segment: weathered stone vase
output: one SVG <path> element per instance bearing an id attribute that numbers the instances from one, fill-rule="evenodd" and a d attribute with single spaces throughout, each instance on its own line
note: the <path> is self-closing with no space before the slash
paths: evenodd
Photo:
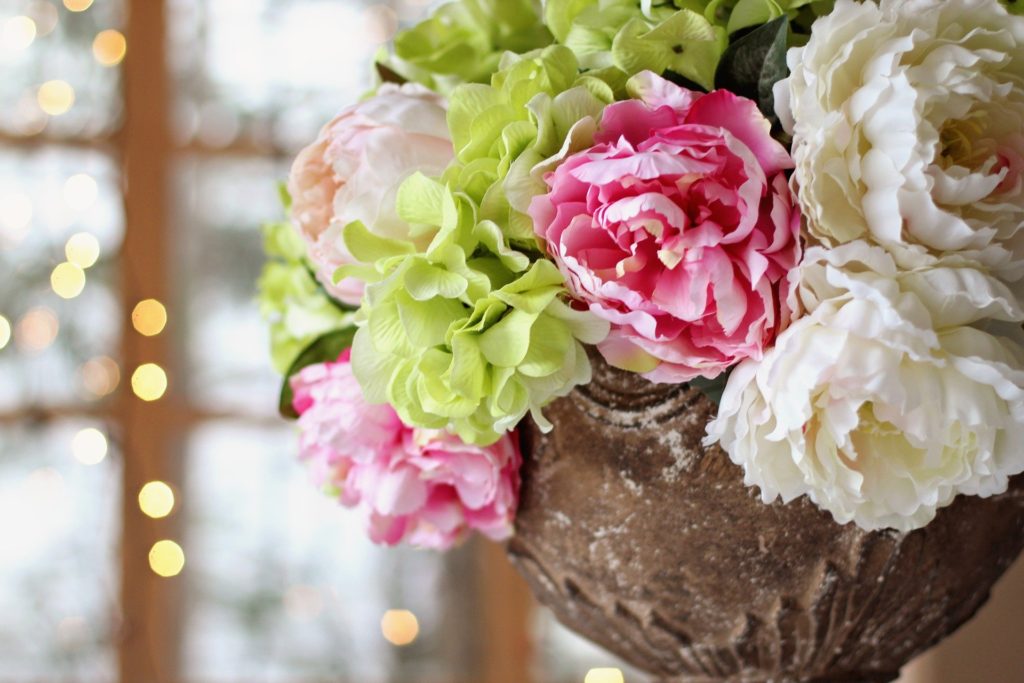
<path id="1" fill-rule="evenodd" d="M 565 624 L 662 681 L 764 683 L 880 682 L 895 679 L 901 666 L 967 621 L 987 599 L 991 587 L 1024 547 L 1024 477 L 1015 478 L 1008 493 L 991 499 L 961 497 L 926 528 L 912 533 L 865 532 L 853 525 L 840 526 L 806 499 L 767 506 L 742 481 L 742 473 L 719 448 L 703 449 L 699 443 L 715 407 L 699 392 L 685 386 L 658 386 L 608 367 L 595 357 L 595 380 L 545 411 L 557 427 L 549 436 L 528 428 L 522 504 L 509 554 L 537 595 Z"/>

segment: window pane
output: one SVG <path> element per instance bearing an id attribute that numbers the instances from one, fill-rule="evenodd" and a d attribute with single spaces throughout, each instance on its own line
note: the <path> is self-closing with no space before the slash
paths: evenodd
<path id="1" fill-rule="evenodd" d="M 442 579 L 446 563 L 458 560 L 459 553 L 449 556 L 405 549 L 386 549 L 370 545 L 355 516 L 313 488 L 302 468 L 293 460 L 294 434 L 290 428 L 254 428 L 243 423 L 215 422 L 196 431 L 190 441 L 188 461 L 186 553 L 189 559 L 189 599 L 185 632 L 185 671 L 187 679 L 211 682 L 259 679 L 263 681 L 329 680 L 369 682 L 454 680 L 464 670 L 444 655 L 445 604 Z M 419 634 L 409 647 L 390 646 L 381 634 L 381 620 L 387 609 L 410 610 L 418 620 Z"/>
<path id="2" fill-rule="evenodd" d="M 15 135 L 30 136 L 44 132 L 59 137 L 91 137 L 112 134 L 120 117 L 118 50 L 100 40 L 100 46 L 94 53 L 94 44 L 100 32 L 118 29 L 122 23 L 122 3 L 118 0 L 95 0 L 86 12 L 71 12 L 57 0 L 0 0 L 0 27 L 4 28 L 0 45 L 0 70 L 5 75 L 0 81 L 0 131 Z"/>
<path id="3" fill-rule="evenodd" d="M 116 355 L 121 317 L 115 286 L 117 275 L 113 262 L 123 237 L 123 211 L 119 191 L 119 174 L 112 157 L 98 151 L 51 146 L 28 151 L 0 150 L 0 268 L 6 285 L 0 290 L 1 333 L 10 327 L 10 333 L 0 335 L 0 410 L 22 405 L 61 404 L 103 398 L 115 388 L 117 371 L 109 357 Z M 78 264 L 55 281 L 55 268 L 70 259 Z"/>
<path id="4" fill-rule="evenodd" d="M 267 326 L 261 319 L 255 302 L 256 284 L 264 259 L 258 226 L 281 215 L 275 184 L 287 172 L 284 164 L 270 160 L 211 157 L 193 157 L 180 162 L 177 175 L 178 232 L 180 304 L 177 309 L 185 313 L 187 338 L 186 387 L 192 401 L 211 410 L 238 410 L 258 414 L 275 414 L 280 380 L 271 370 Z"/>
<path id="5" fill-rule="evenodd" d="M 102 436 L 103 425 L 70 421 L 40 428 L 0 426 L 0 547 L 3 551 L 0 580 L 0 680 L 48 679 L 113 681 L 117 592 L 118 588 L 115 553 L 119 528 L 119 467 L 114 453 L 108 453 Z"/>

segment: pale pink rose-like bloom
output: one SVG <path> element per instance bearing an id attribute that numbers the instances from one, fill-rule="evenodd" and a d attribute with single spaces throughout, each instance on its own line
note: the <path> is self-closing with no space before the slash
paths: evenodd
<path id="1" fill-rule="evenodd" d="M 336 362 L 309 366 L 293 377 L 294 406 L 300 414 L 300 457 L 308 463 L 318 484 L 336 492 L 340 502 L 362 514 L 368 534 L 375 543 L 394 545 L 404 541 L 416 546 L 443 550 L 452 547 L 474 530 L 496 541 L 510 538 L 519 497 L 521 456 L 515 432 L 488 447 L 469 445 L 447 432 L 407 427 L 389 405 L 367 405 L 350 366 L 348 350 Z"/>
<path id="2" fill-rule="evenodd" d="M 787 274 L 800 262 L 800 215 L 784 173 L 794 165 L 785 148 L 770 136 L 770 124 L 752 101 L 721 90 L 707 95 L 687 90 L 646 71 L 629 84 L 639 98 L 611 104 L 604 112 L 595 147 L 571 156 L 546 178 L 550 192 L 534 198 L 530 211 L 537 231 L 566 278 L 569 290 L 595 314 L 613 324 L 611 335 L 598 347 L 610 364 L 642 374 L 652 381 L 674 383 L 716 376 L 743 359 L 759 359 L 789 318 Z"/>
<path id="3" fill-rule="evenodd" d="M 354 262 L 342 241 L 342 230 L 348 223 L 359 220 L 374 233 L 394 239 L 409 239 L 409 227 L 397 214 L 395 206 L 398 188 L 404 180 L 417 171 L 430 175 L 440 175 L 454 155 L 447 124 L 444 99 L 420 85 L 383 84 L 374 96 L 344 110 L 321 130 L 318 139 L 299 154 L 292 167 L 288 186 L 293 202 L 293 222 L 307 242 L 309 255 L 316 267 L 318 277 L 332 295 L 345 303 L 359 305 L 364 285 L 351 277 L 334 284 L 333 276 L 338 267 Z"/>

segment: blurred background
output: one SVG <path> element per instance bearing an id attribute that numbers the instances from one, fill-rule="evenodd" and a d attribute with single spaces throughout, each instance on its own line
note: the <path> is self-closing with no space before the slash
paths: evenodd
<path id="1" fill-rule="evenodd" d="M 0 683 L 299 683 L 338 681 L 369 683 L 640 683 L 646 679 L 561 628 L 532 600 L 497 546 L 474 542 L 449 555 L 374 548 L 348 514 L 310 485 L 296 461 L 293 429 L 275 416 L 278 379 L 269 367 L 266 332 L 253 298 L 262 258 L 259 224 L 281 215 L 274 183 L 285 177 L 290 159 L 332 114 L 371 87 L 371 56 L 395 34 L 427 12 L 432 0 L 0 0 Z M 904 683 L 1024 683 L 1024 566 L 1018 563 L 979 620 L 906 672 Z"/>

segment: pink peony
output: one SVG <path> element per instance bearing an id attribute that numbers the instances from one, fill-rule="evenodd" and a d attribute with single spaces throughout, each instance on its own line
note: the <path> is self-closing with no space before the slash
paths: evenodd
<path id="1" fill-rule="evenodd" d="M 409 226 L 397 216 L 395 205 L 398 187 L 417 170 L 429 175 L 440 175 L 454 155 L 447 126 L 444 99 L 421 86 L 384 84 L 373 97 L 346 109 L 324 127 L 316 141 L 301 152 L 293 164 L 288 186 L 293 200 L 293 220 L 308 244 L 308 254 L 316 267 L 318 276 L 330 293 L 343 302 L 359 305 L 364 285 L 351 277 L 334 285 L 333 275 L 337 268 L 353 261 L 341 238 L 342 229 L 350 222 L 358 220 L 379 235 L 397 239 L 409 239 Z"/>
<path id="2" fill-rule="evenodd" d="M 788 320 L 786 276 L 800 259 L 800 217 L 784 171 L 794 166 L 785 148 L 770 136 L 770 124 L 751 101 L 723 90 L 704 95 L 677 86 L 647 71 L 631 82 L 642 97 L 610 105 L 604 112 L 596 146 L 572 156 L 546 178 L 550 193 L 534 198 L 530 211 L 537 231 L 566 278 L 569 289 L 595 313 L 613 324 L 612 333 L 598 348 L 612 365 L 638 372 L 655 382 L 685 382 L 700 376 L 712 378 L 743 359 L 759 358 Z"/>
<path id="3" fill-rule="evenodd" d="M 447 432 L 408 428 L 389 405 L 367 405 L 350 366 L 348 350 L 334 363 L 312 365 L 291 378 L 299 420 L 301 458 L 309 463 L 319 485 L 334 487 L 343 505 L 359 510 L 365 519 L 368 533 L 373 542 L 391 545 L 404 541 L 424 548 L 447 549 L 475 530 L 497 541 L 511 536 L 520 487 L 519 470 L 522 461 L 516 434 L 509 434 L 489 447 L 470 446 Z"/>

